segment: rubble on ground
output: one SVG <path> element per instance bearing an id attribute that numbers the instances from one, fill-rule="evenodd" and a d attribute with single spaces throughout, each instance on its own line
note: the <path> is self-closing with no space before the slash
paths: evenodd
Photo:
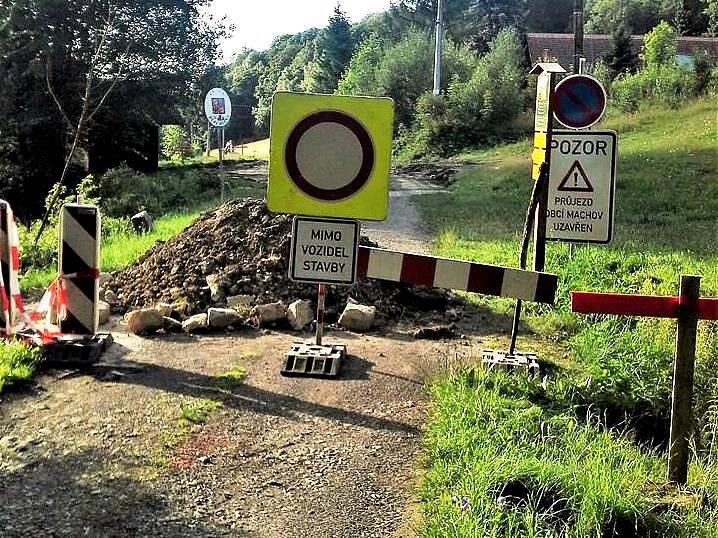
<path id="1" fill-rule="evenodd" d="M 103 288 L 103 296 L 116 312 L 152 309 L 156 314 L 141 314 L 152 317 L 151 327 L 167 325 L 163 318 L 173 318 L 183 323 L 184 332 L 196 332 L 208 329 L 213 318 L 217 325 L 219 311 L 208 317 L 209 308 L 233 309 L 243 317 L 243 321 L 259 326 L 289 324 L 287 306 L 299 301 L 310 301 L 304 305 L 301 322 L 305 326 L 309 310 L 313 311 L 317 293 L 316 285 L 303 284 L 289 280 L 288 271 L 292 216 L 269 213 L 263 200 L 249 199 L 228 202 L 215 210 L 203 214 L 186 229 L 165 242 L 158 242 L 132 265 L 113 274 Z M 446 291 L 415 288 L 410 285 L 374 280 L 363 280 L 352 286 L 327 286 L 325 318 L 330 324 L 336 321 L 350 299 L 374 308 L 376 316 L 382 320 L 405 321 L 430 310 L 445 310 L 450 296 Z M 289 312 L 294 324 L 299 325 L 297 312 Z M 361 244 L 375 246 L 367 238 L 362 237 Z"/>

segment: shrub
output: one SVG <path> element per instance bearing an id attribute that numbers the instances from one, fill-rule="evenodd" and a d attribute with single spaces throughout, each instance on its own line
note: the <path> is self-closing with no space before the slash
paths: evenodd
<path id="1" fill-rule="evenodd" d="M 173 169 L 171 174 L 158 174 L 151 176 L 134 171 L 125 166 L 109 170 L 100 180 L 100 190 L 101 206 L 105 214 L 114 217 L 128 217 L 144 209 L 155 216 L 193 206 L 200 200 L 212 198 L 217 195 L 218 183 L 215 169 Z"/>
<path id="2" fill-rule="evenodd" d="M 663 21 L 644 37 L 644 52 L 641 58 L 644 60 L 646 68 L 650 69 L 652 68 L 671 67 L 676 65 L 677 49 L 677 37 L 675 31 L 667 22 Z"/>
<path id="3" fill-rule="evenodd" d="M 696 95 L 695 72 L 674 66 L 648 68 L 636 74 L 625 74 L 618 77 L 611 85 L 612 96 L 619 109 L 625 112 L 636 112 L 643 101 L 657 100 L 673 108 L 677 108 L 687 99 Z"/>
<path id="4" fill-rule="evenodd" d="M 714 66 L 711 58 L 707 51 L 703 50 L 695 51 L 693 55 L 694 73 L 694 84 L 693 93 L 696 95 L 703 95 L 708 92 L 712 81 L 712 73 Z"/>
<path id="5" fill-rule="evenodd" d="M 163 157 L 170 160 L 181 160 L 193 156 L 196 152 L 196 148 L 193 147 L 187 134 L 181 126 L 177 125 L 166 125 L 161 127 L 161 144 Z"/>
<path id="6" fill-rule="evenodd" d="M 492 43 L 490 50 L 479 62 L 468 80 L 464 81 L 458 76 L 454 77 L 445 96 L 423 95 L 417 106 L 417 141 L 424 153 L 433 153 L 445 156 L 454 153 L 467 146 L 491 142 L 506 133 L 512 120 L 516 118 L 523 108 L 522 74 L 521 70 L 522 50 L 517 33 L 513 30 L 503 30 Z"/>

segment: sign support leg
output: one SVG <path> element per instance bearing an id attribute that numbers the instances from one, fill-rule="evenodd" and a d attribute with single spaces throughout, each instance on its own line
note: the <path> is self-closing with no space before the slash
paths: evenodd
<path id="1" fill-rule="evenodd" d="M 316 334 L 316 338 L 315 342 L 317 346 L 321 346 L 323 337 L 324 313 L 325 305 L 326 285 L 321 283 L 318 286 L 317 315 Z"/>
<path id="2" fill-rule="evenodd" d="M 691 427 L 695 359 L 700 281 L 700 276 L 681 276 L 680 284 L 679 303 L 672 400 L 669 448 L 668 481 L 683 485 L 687 483 L 689 452 L 689 443 Z"/>

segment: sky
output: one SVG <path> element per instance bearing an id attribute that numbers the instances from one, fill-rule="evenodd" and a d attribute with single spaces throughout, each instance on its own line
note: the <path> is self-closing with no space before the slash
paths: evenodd
<path id="1" fill-rule="evenodd" d="M 269 48 L 274 37 L 285 34 L 298 32 L 314 27 L 325 27 L 338 0 L 255 0 L 251 2 L 244 0 L 213 0 L 210 9 L 214 16 L 226 16 L 229 23 L 235 26 L 233 34 L 222 46 L 224 59 L 229 62 L 233 55 L 244 47 L 262 50 Z M 358 22 L 367 14 L 384 11 L 389 7 L 390 0 L 341 0 L 341 6 L 352 22 Z"/>

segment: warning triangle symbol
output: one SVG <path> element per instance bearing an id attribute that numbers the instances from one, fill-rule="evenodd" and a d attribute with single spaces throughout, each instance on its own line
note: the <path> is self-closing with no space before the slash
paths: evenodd
<path id="1" fill-rule="evenodd" d="M 562 181 L 557 189 L 558 191 L 577 192 L 593 192 L 594 189 L 590 182 L 586 173 L 579 161 L 575 161 Z"/>

